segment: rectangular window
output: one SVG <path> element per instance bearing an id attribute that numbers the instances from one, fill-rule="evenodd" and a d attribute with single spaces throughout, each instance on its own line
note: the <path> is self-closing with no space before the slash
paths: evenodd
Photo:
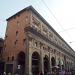
<path id="1" fill-rule="evenodd" d="M 42 27 L 43 32 L 46 36 L 48 32 L 46 27 L 44 26 L 42 26 Z"/>
<path id="2" fill-rule="evenodd" d="M 38 43 L 36 41 L 35 43 L 35 47 L 37 47 Z"/>
<path id="3" fill-rule="evenodd" d="M 41 28 L 41 25 L 38 19 L 34 17 L 32 17 L 32 22 L 33 20 L 32 24 L 33 22 L 33 27 L 38 30 L 42 29 Z"/>
<path id="4" fill-rule="evenodd" d="M 40 24 L 40 23 L 37 19 L 33 17 L 32 20 L 33 20 L 33 24 L 35 24 L 37 26 L 41 25 Z"/>
<path id="5" fill-rule="evenodd" d="M 49 32 L 49 37 L 53 37 L 53 36 L 52 32 Z"/>
<path id="6" fill-rule="evenodd" d="M 18 20 L 17 23 L 18 27 L 20 24 Z"/>
<path id="7" fill-rule="evenodd" d="M 23 45 L 25 46 L 26 39 L 23 39 Z"/>
<path id="8" fill-rule="evenodd" d="M 18 31 L 16 31 L 16 37 L 18 35 Z"/>
<path id="9" fill-rule="evenodd" d="M 17 39 L 14 43 L 16 45 L 18 41 Z"/>

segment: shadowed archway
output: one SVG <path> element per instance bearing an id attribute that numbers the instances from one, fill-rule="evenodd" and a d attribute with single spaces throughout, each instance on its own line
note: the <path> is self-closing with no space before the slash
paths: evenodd
<path id="1" fill-rule="evenodd" d="M 17 60 L 17 64 L 20 65 L 20 73 L 23 75 L 24 75 L 25 71 L 25 53 L 22 51 L 18 53 Z"/>
<path id="2" fill-rule="evenodd" d="M 56 70 L 55 69 L 54 66 L 56 66 L 56 61 L 54 57 L 52 57 L 51 60 L 52 71 Z"/>
<path id="3" fill-rule="evenodd" d="M 39 75 L 40 63 L 40 54 L 39 56 L 38 52 L 33 52 L 32 57 L 32 71 L 33 75 Z"/>
<path id="4" fill-rule="evenodd" d="M 45 55 L 44 60 L 44 75 L 48 75 L 47 74 L 49 70 L 49 59 L 47 55 Z"/>
<path id="5" fill-rule="evenodd" d="M 54 66 L 56 65 L 56 61 L 54 57 L 52 57 L 51 60 L 51 65 Z"/>

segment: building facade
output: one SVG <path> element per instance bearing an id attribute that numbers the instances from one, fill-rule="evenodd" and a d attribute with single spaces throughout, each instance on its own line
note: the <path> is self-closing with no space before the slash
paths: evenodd
<path id="1" fill-rule="evenodd" d="M 48 23 L 32 6 L 30 6 L 24 9 L 12 16 L 7 19 L 7 25 L 5 41 L 4 59 L 5 61 L 5 71 L 7 74 L 8 75 L 11 73 L 12 74 L 18 74 L 16 73 L 23 75 L 27 74 L 28 75 L 38 75 L 42 72 L 44 75 L 53 70 L 52 68 L 56 66 L 57 66 L 61 69 L 71 70 L 73 65 L 75 64 L 75 53 L 72 49 L 63 39 Z"/>
<path id="2" fill-rule="evenodd" d="M 2 75 L 4 71 L 4 66 L 3 55 L 4 43 L 4 41 L 1 37 L 0 40 L 0 75 Z"/>

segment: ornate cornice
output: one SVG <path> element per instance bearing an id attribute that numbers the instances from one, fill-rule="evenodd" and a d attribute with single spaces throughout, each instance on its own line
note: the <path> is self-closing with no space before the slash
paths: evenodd
<path id="1" fill-rule="evenodd" d="M 35 29 L 33 29 L 33 28 L 29 26 L 30 27 L 28 27 L 24 30 L 27 32 L 32 32 L 30 33 L 34 34 L 42 39 L 56 47 L 63 52 L 64 52 L 73 57 L 74 58 L 75 58 L 74 54 L 73 56 L 72 53 L 69 52 L 55 43 L 47 38 L 47 37 L 43 35 Z"/>

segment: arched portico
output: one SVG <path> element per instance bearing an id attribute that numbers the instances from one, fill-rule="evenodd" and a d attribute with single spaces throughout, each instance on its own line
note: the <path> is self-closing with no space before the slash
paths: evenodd
<path id="1" fill-rule="evenodd" d="M 35 75 L 39 75 L 40 71 L 40 57 L 39 53 L 35 51 L 35 52 L 32 53 L 32 74 Z"/>
<path id="2" fill-rule="evenodd" d="M 21 52 L 18 53 L 17 58 L 17 69 L 18 69 L 20 74 L 24 75 L 25 73 L 25 53 L 21 51 Z"/>
<path id="3" fill-rule="evenodd" d="M 56 65 L 56 61 L 54 57 L 52 57 L 51 60 L 51 65 L 54 66 Z"/>
<path id="4" fill-rule="evenodd" d="M 47 74 L 49 71 L 49 58 L 46 54 L 43 60 L 44 60 L 44 75 L 48 75 Z"/>
<path id="5" fill-rule="evenodd" d="M 54 71 L 54 66 L 56 66 L 56 61 L 54 57 L 52 57 L 51 60 L 52 71 Z"/>

